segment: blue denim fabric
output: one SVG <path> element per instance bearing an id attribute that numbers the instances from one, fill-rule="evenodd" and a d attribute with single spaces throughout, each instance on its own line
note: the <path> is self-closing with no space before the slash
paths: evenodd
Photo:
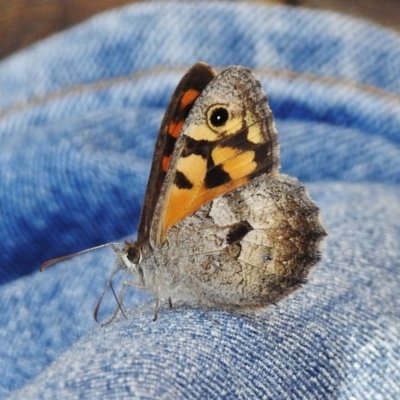
<path id="1" fill-rule="evenodd" d="M 0 63 L 0 204 L 1 214 L 0 237 L 2 245 L 0 269 L 0 396 L 12 398 L 199 398 L 388 399 L 400 397 L 400 35 L 371 24 L 332 13 L 293 8 L 242 3 L 163 3 L 137 4 L 105 13 L 61 34 L 57 34 L 5 60 Z M 157 130 L 171 92 L 187 68 L 201 59 L 218 68 L 237 63 L 253 68 L 267 91 L 280 134 L 283 171 L 303 181 L 319 205 L 328 233 L 322 260 L 311 273 L 308 284 L 276 306 L 270 306 L 257 315 L 244 315 L 190 308 L 179 304 L 171 310 L 164 306 L 156 323 L 151 322 L 154 305 L 150 296 L 131 288 L 126 299 L 128 319 L 121 318 L 106 327 L 96 326 L 91 314 L 116 258 L 109 248 L 86 254 L 39 273 L 38 265 L 51 258 L 128 236 L 134 237 Z M 101 316 L 105 319 L 115 308 L 115 299 L 108 293 Z"/>

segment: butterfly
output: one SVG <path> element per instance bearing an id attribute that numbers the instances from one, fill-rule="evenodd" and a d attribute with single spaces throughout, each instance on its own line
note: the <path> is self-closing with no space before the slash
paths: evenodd
<path id="1" fill-rule="evenodd" d="M 200 62 L 190 68 L 181 80 L 173 94 L 164 116 L 155 146 L 152 164 L 135 242 L 126 242 L 122 248 L 114 246 L 117 256 L 117 265 L 108 282 L 108 286 L 114 273 L 121 269 L 127 270 L 134 278 L 134 285 L 153 293 L 156 300 L 155 320 L 161 299 L 177 299 L 219 309 L 252 310 L 274 304 L 305 283 L 309 270 L 321 258 L 320 245 L 326 233 L 319 216 L 319 210 L 302 185 L 295 179 L 280 173 L 278 134 L 267 98 L 260 83 L 250 69 L 240 66 L 230 66 L 218 74 L 207 64 Z"/>

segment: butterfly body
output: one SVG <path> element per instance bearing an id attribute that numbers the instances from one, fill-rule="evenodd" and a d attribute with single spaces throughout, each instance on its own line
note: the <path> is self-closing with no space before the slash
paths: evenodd
<path id="1" fill-rule="evenodd" d="M 192 67 L 182 79 L 174 93 L 163 120 L 157 141 L 136 243 L 126 243 L 123 250 L 117 250 L 120 266 L 128 270 L 134 277 L 137 285 L 154 293 L 156 299 L 180 299 L 207 306 L 222 308 L 242 308 L 252 309 L 275 303 L 305 282 L 309 270 L 320 258 L 320 242 L 326 234 L 320 221 L 318 208 L 298 181 L 280 173 L 278 136 L 271 111 L 260 83 L 249 69 L 239 66 L 231 66 L 218 74 L 203 62 Z"/>

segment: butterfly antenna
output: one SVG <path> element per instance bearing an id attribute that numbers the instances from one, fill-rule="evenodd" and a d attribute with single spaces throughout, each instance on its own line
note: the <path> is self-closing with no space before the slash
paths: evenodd
<path id="1" fill-rule="evenodd" d="M 100 249 L 105 247 L 110 246 L 114 248 L 117 246 L 123 246 L 123 244 L 121 243 L 117 243 L 112 242 L 108 243 L 97 246 L 83 250 L 78 252 L 63 256 L 55 258 L 44 263 L 40 266 L 40 270 L 41 272 L 48 268 L 48 267 L 52 265 L 63 261 L 74 257 L 88 252 Z"/>

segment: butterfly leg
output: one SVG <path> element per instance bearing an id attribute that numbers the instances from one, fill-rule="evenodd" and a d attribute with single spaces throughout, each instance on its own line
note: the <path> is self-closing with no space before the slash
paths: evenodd
<path id="1" fill-rule="evenodd" d="M 157 296 L 155 303 L 155 309 L 154 313 L 153 322 L 155 322 L 157 320 L 158 316 L 159 307 L 160 301 L 159 297 Z"/>
<path id="2" fill-rule="evenodd" d="M 138 285 L 131 281 L 123 281 L 118 297 L 116 295 L 115 298 L 116 300 L 118 305 L 112 316 L 107 320 L 103 323 L 100 325 L 104 326 L 107 325 L 113 321 L 115 319 L 119 312 L 121 312 L 123 316 L 127 319 L 127 317 L 123 310 L 123 300 L 126 286 L 130 286 L 138 289 L 142 289 L 142 285 Z M 113 291 L 113 292 L 115 296 L 115 292 Z"/>
<path id="3" fill-rule="evenodd" d="M 155 304 L 155 309 L 154 313 L 153 322 L 155 322 L 158 318 L 158 314 L 160 302 L 160 300 L 157 296 Z M 168 303 L 170 308 L 173 308 L 172 300 L 170 296 L 168 299 Z"/>

